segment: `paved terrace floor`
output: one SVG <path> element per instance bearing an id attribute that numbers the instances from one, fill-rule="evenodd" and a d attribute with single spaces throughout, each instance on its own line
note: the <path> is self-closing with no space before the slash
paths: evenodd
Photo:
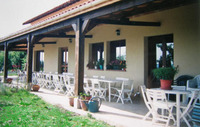
<path id="1" fill-rule="evenodd" d="M 154 125 L 150 120 L 144 121 L 142 120 L 143 116 L 147 113 L 148 110 L 143 102 L 143 100 L 139 99 L 135 99 L 133 100 L 133 104 L 129 103 L 124 104 L 113 102 L 107 102 L 103 101 L 98 113 L 91 113 L 88 111 L 84 111 L 81 109 L 77 109 L 73 107 L 69 106 L 68 102 L 68 98 L 66 95 L 57 93 L 57 92 L 52 91 L 45 89 L 41 89 L 37 92 L 30 92 L 32 93 L 39 96 L 40 97 L 45 101 L 48 103 L 52 104 L 65 109 L 76 113 L 81 115 L 86 116 L 87 116 L 89 112 L 95 119 L 104 121 L 105 122 L 113 126 L 120 127 L 161 127 L 165 125 L 159 123 Z"/>

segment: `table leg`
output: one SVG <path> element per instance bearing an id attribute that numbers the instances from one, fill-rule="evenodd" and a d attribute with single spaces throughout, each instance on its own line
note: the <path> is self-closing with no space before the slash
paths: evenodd
<path id="1" fill-rule="evenodd" d="M 177 93 L 176 96 L 176 102 L 177 106 L 176 111 L 176 115 L 177 127 L 180 127 L 180 94 Z"/>
<path id="2" fill-rule="evenodd" d="M 109 102 L 111 102 L 111 91 L 110 82 L 108 83 L 109 87 L 108 85 L 109 89 Z"/>

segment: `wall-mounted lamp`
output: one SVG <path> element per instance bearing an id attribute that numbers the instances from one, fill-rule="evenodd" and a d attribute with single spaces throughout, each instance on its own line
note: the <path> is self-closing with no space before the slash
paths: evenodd
<path id="1" fill-rule="evenodd" d="M 120 34 L 120 29 L 117 29 L 116 31 L 116 35 L 119 36 Z"/>
<path id="2" fill-rule="evenodd" d="M 42 43 L 42 47 L 45 47 L 44 43 L 43 45 Z"/>
<path id="3" fill-rule="evenodd" d="M 69 38 L 69 43 L 72 43 L 72 38 Z"/>

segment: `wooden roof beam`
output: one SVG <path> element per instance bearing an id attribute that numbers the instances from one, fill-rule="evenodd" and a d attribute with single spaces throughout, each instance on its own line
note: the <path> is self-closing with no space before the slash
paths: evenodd
<path id="1" fill-rule="evenodd" d="M 38 42 L 34 44 L 46 44 L 44 45 L 49 44 L 56 44 L 56 42 Z"/>
<path id="2" fill-rule="evenodd" d="M 118 25 L 122 25 L 137 26 L 157 26 L 155 27 L 161 26 L 161 23 L 159 22 L 149 22 L 139 21 L 135 21 L 121 20 L 115 20 L 101 19 L 95 19 L 94 21 L 99 23 L 100 24 L 107 24 Z"/>
<path id="3" fill-rule="evenodd" d="M 75 38 L 75 35 L 56 35 L 48 34 L 44 34 L 46 35 L 39 35 L 42 37 L 57 38 Z M 90 35 L 85 35 L 85 38 L 92 38 L 94 36 Z"/>

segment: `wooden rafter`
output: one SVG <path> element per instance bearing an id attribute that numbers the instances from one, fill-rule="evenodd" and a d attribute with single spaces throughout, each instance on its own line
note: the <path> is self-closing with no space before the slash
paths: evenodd
<path id="1" fill-rule="evenodd" d="M 44 38 L 44 37 L 53 38 L 75 38 L 75 35 L 57 35 L 49 34 L 45 34 L 43 35 L 39 35 Z M 90 35 L 85 35 L 85 38 L 92 38 L 94 36 Z"/>
<path id="2" fill-rule="evenodd" d="M 95 19 L 94 22 L 96 22 L 100 24 L 105 24 L 120 25 L 124 25 L 139 26 L 161 26 L 161 23 L 159 22 L 150 22 L 136 21 L 121 20 L 116 20 L 102 19 Z"/>
<path id="3" fill-rule="evenodd" d="M 56 44 L 56 42 L 38 42 L 34 44 L 46 44 L 44 45 L 49 44 Z"/>

